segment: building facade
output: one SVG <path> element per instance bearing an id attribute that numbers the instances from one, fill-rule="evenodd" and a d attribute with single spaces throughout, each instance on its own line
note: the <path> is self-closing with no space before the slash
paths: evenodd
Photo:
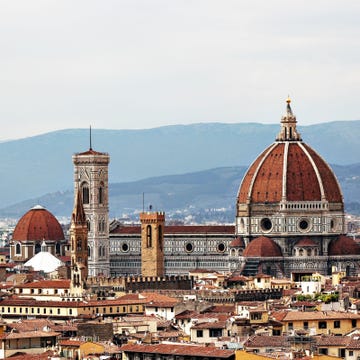
<path id="1" fill-rule="evenodd" d="M 327 276 L 338 271 L 343 271 L 349 276 L 360 272 L 360 248 L 351 237 L 346 236 L 344 205 L 341 189 L 334 173 L 325 160 L 303 141 L 297 127 L 297 120 L 290 107 L 291 100 L 287 99 L 285 115 L 281 119 L 280 131 L 275 142 L 265 149 L 250 166 L 240 185 L 236 200 L 235 228 L 231 226 L 165 226 L 164 235 L 165 275 L 185 274 L 194 269 L 201 268 L 222 272 L 239 272 L 246 276 L 262 273 L 280 278 L 291 277 L 297 281 L 316 272 Z M 141 267 L 141 251 L 145 249 L 141 244 L 140 227 L 132 226 L 123 226 L 117 225 L 110 231 L 111 275 L 139 274 Z"/>
<path id="2" fill-rule="evenodd" d="M 165 275 L 184 275 L 195 269 L 201 268 L 216 271 L 225 272 L 229 272 L 229 250 L 234 239 L 235 226 L 229 225 L 209 226 L 205 225 L 187 226 L 169 226 L 165 225 L 163 230 L 164 244 L 164 267 Z M 131 226 L 125 226 L 119 224 L 112 224 L 112 228 L 110 232 L 110 264 L 112 276 L 141 275 L 141 256 L 142 250 L 141 229 L 141 225 Z"/>

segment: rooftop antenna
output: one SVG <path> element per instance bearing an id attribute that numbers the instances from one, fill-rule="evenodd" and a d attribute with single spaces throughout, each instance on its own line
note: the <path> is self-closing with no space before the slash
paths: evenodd
<path id="1" fill-rule="evenodd" d="M 92 131 L 91 126 L 90 124 L 89 138 L 90 146 L 89 150 L 92 150 L 92 134 L 91 129 Z"/>
<path id="2" fill-rule="evenodd" d="M 143 213 L 145 211 L 144 198 L 145 196 L 144 191 L 142 195 L 144 196 L 142 197 L 143 203 Z"/>

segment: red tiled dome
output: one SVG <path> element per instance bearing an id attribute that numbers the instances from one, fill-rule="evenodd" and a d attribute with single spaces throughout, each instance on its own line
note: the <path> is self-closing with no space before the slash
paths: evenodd
<path id="1" fill-rule="evenodd" d="M 244 241 L 243 241 L 242 237 L 236 237 L 234 240 L 233 239 L 229 245 L 229 247 L 245 247 Z"/>
<path id="2" fill-rule="evenodd" d="M 360 255 L 360 246 L 351 238 L 345 235 L 340 235 L 337 239 L 333 240 L 332 241 L 329 246 L 328 251 L 329 256 L 350 255 Z"/>
<path id="3" fill-rule="evenodd" d="M 251 241 L 245 249 L 243 253 L 243 256 L 248 257 L 281 257 L 282 253 L 280 248 L 274 241 L 267 237 L 263 236 L 261 236 Z"/>
<path id="4" fill-rule="evenodd" d="M 238 195 L 238 203 L 245 203 L 249 201 L 252 203 L 277 203 L 282 200 L 293 201 L 321 201 L 323 197 L 330 202 L 342 203 L 342 194 L 336 178 L 333 172 L 326 162 L 312 149 L 307 145 L 298 140 L 293 142 L 276 142 L 267 148 L 255 161 L 250 167 L 245 176 L 240 187 Z"/>
<path id="5" fill-rule="evenodd" d="M 40 206 L 36 206 L 30 210 L 20 219 L 15 228 L 13 234 L 13 240 L 17 241 L 32 240 L 63 240 L 64 236 L 62 228 L 57 220 L 49 211 L 44 208 Z"/>
<path id="6" fill-rule="evenodd" d="M 318 245 L 311 239 L 307 237 L 300 239 L 295 245 L 295 247 L 317 247 Z"/>

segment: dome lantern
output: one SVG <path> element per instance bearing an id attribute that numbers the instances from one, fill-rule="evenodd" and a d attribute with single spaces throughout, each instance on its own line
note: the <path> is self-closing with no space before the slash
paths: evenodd
<path id="1" fill-rule="evenodd" d="M 281 119 L 281 129 L 276 139 L 278 141 L 302 141 L 301 136 L 298 132 L 296 128 L 296 117 L 293 113 L 290 105 L 291 101 L 292 100 L 288 97 L 286 101 L 287 103 L 286 109 L 286 113 Z"/>

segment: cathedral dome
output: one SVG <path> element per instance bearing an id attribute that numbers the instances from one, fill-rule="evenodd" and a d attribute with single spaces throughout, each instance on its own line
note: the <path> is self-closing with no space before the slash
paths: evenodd
<path id="1" fill-rule="evenodd" d="M 328 251 L 329 256 L 355 255 L 360 255 L 360 246 L 351 238 L 345 235 L 342 235 L 335 239 L 331 242 L 329 246 Z"/>
<path id="2" fill-rule="evenodd" d="M 267 237 L 263 236 L 261 236 L 251 241 L 245 249 L 243 253 L 244 258 L 245 257 L 282 257 L 282 253 L 280 247 L 272 240 Z"/>
<path id="3" fill-rule="evenodd" d="M 281 119 L 281 128 L 275 142 L 265 149 L 250 166 L 240 185 L 237 197 L 237 235 L 256 237 L 263 234 L 267 236 L 283 236 L 283 234 L 302 235 L 323 235 L 327 233 L 332 235 L 344 233 L 344 206 L 341 188 L 333 171 L 324 159 L 308 145 L 303 142 L 296 126 L 297 121 L 290 106 L 290 99 L 288 99 L 285 115 Z"/>
<path id="4" fill-rule="evenodd" d="M 44 208 L 40 206 L 36 206 L 29 210 L 18 222 L 14 230 L 13 235 L 13 240 L 17 241 L 34 240 L 64 240 L 64 234 L 60 224 L 57 220 L 49 211 Z"/>

